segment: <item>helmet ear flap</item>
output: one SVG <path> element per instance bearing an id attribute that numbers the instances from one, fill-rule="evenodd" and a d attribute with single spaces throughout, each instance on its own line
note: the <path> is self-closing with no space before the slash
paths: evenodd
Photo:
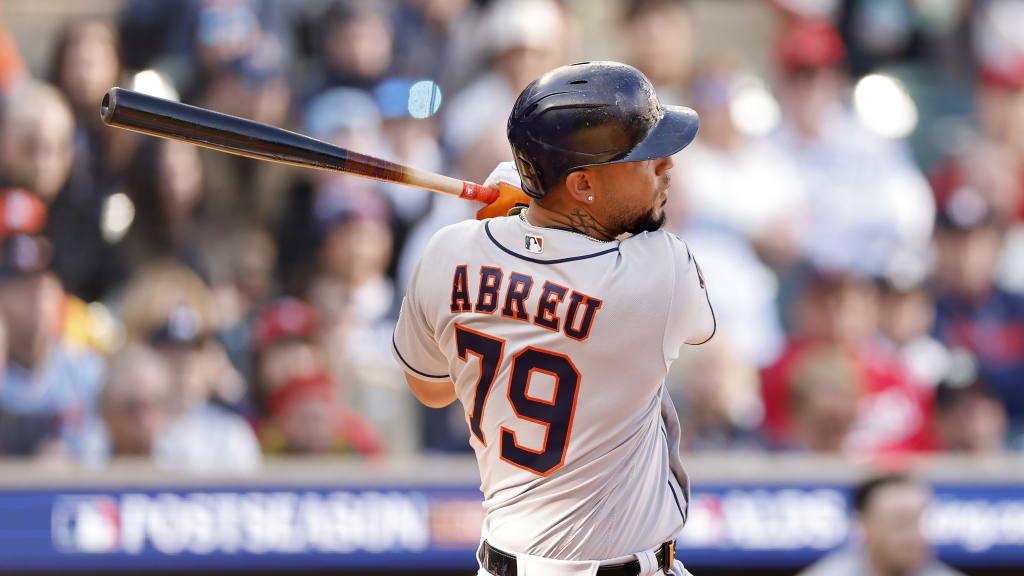
<path id="1" fill-rule="evenodd" d="M 541 178 L 533 164 L 520 153 L 516 151 L 514 159 L 522 181 L 524 192 L 532 198 L 541 198 L 545 196 L 546 192 L 541 185 Z"/>

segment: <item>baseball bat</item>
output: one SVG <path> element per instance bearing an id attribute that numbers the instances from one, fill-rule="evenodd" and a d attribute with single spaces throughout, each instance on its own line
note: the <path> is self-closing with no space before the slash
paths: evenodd
<path id="1" fill-rule="evenodd" d="M 181 141 L 237 155 L 280 163 L 325 170 L 414 186 L 432 191 L 490 204 L 499 197 L 498 190 L 439 174 L 410 167 L 353 151 L 273 126 L 121 88 L 115 87 L 109 90 L 102 100 L 100 114 L 105 124 L 149 135 Z"/>

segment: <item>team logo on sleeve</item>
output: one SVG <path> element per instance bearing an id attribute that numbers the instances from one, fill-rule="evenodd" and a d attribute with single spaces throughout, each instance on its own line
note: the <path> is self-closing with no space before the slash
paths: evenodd
<path id="1" fill-rule="evenodd" d="M 543 248 L 544 240 L 542 236 L 531 234 L 525 234 L 525 249 L 532 253 L 539 254 L 543 252 Z"/>

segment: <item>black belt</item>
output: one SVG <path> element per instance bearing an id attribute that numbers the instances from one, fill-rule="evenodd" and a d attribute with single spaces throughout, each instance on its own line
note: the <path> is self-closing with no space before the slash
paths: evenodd
<path id="1" fill-rule="evenodd" d="M 495 548 L 485 541 L 483 548 L 483 566 L 491 574 L 495 576 L 517 576 L 517 564 L 515 556 Z M 641 572 L 640 561 L 635 559 L 624 563 L 600 566 L 597 572 L 597 576 L 639 576 Z M 666 574 L 670 574 L 674 561 L 674 542 L 670 541 L 662 544 L 654 553 L 658 564 Z"/>

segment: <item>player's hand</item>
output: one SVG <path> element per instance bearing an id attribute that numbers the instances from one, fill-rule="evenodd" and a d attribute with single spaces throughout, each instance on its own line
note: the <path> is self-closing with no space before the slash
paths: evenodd
<path id="1" fill-rule="evenodd" d="M 489 175 L 483 183 L 483 187 L 498 188 L 499 183 L 503 183 L 521 190 L 522 188 L 521 178 L 514 162 L 500 162 L 497 166 Z"/>
<path id="2" fill-rule="evenodd" d="M 499 197 L 493 202 L 484 207 L 477 212 L 476 218 L 480 220 L 488 218 L 506 216 L 511 208 L 521 204 L 528 205 L 531 199 L 521 190 L 521 179 L 514 163 L 510 162 L 501 162 L 484 181 L 484 187 L 498 188 L 500 192 Z"/>

